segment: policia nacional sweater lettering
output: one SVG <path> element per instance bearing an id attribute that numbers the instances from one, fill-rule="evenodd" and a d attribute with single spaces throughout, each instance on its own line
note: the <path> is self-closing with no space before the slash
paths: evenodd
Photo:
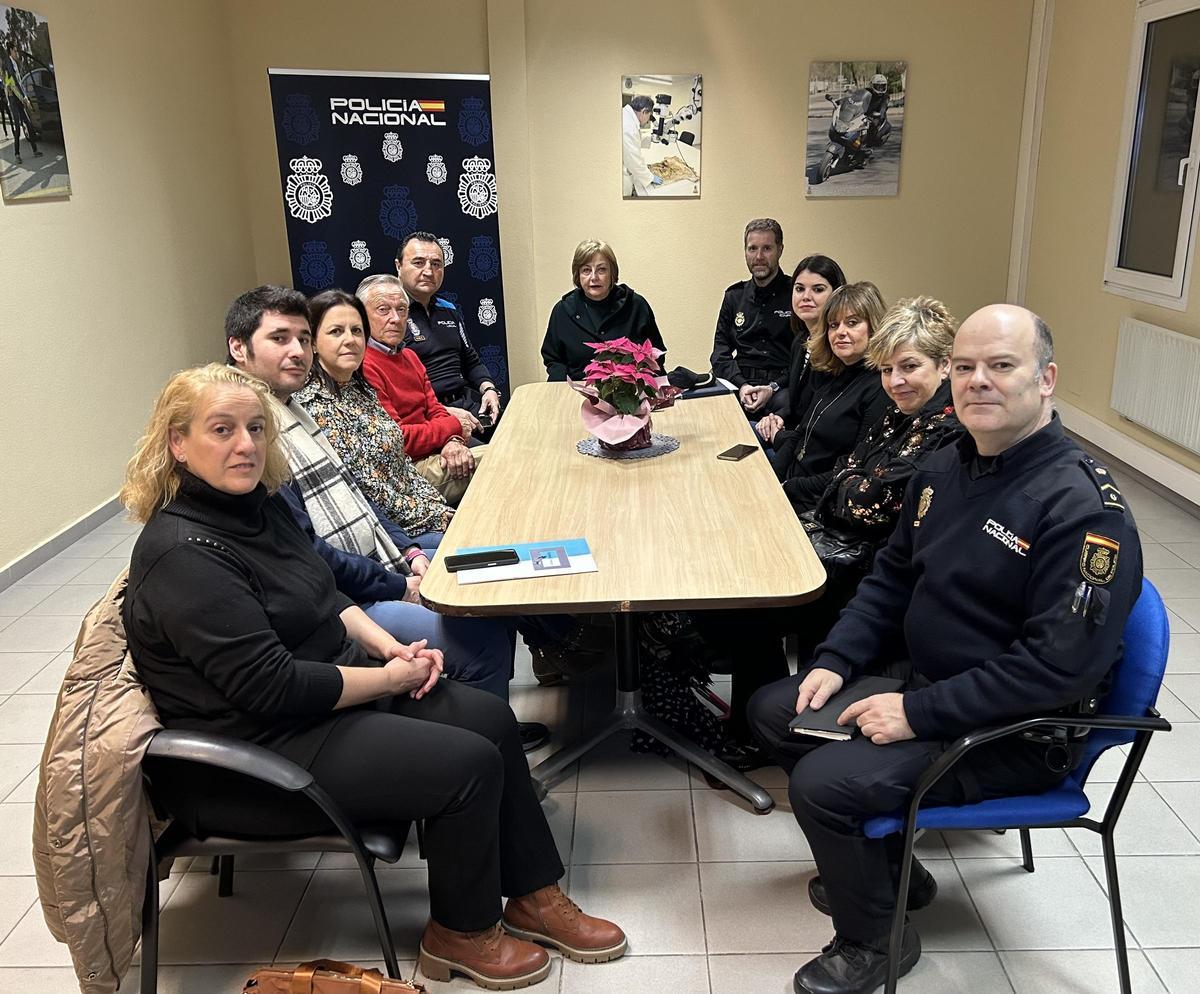
<path id="1" fill-rule="evenodd" d="M 973 478 L 976 449 L 970 434 L 929 457 L 912 477 L 895 532 L 815 656 L 815 665 L 848 676 L 875 662 L 908 656 L 920 681 L 903 695 L 906 718 L 918 739 L 950 739 L 979 727 L 1021 717 L 1055 712 L 1087 697 L 1100 687 L 1120 655 L 1123 625 L 1142 588 L 1142 559 L 1136 526 L 1110 476 L 1066 437 L 1056 414 L 1049 424 L 997 456 L 983 474 Z"/>

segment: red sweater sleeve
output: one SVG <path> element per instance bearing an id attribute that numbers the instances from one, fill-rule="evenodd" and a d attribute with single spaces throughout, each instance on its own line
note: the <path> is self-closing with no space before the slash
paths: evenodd
<path id="1" fill-rule="evenodd" d="M 362 368 L 368 380 L 375 387 L 381 404 L 387 412 L 403 429 L 406 452 L 414 461 L 440 451 L 449 439 L 461 434 L 461 425 L 437 400 L 423 365 L 415 354 L 407 348 L 394 355 L 388 356 L 374 349 L 369 349 Z"/>

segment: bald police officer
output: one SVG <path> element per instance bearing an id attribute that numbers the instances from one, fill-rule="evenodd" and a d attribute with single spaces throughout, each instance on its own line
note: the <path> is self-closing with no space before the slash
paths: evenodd
<path id="1" fill-rule="evenodd" d="M 903 808 L 917 780 L 952 740 L 973 729 L 1045 714 L 1086 712 L 1094 706 L 1120 653 L 1122 629 L 1141 588 L 1142 562 L 1136 527 L 1110 475 L 1066 437 L 1051 404 L 1056 375 L 1050 332 L 1040 318 L 1023 308 L 992 304 L 966 319 L 956 337 L 950 362 L 954 407 L 968 435 L 929 458 L 912 478 L 896 531 L 807 669 L 760 691 L 749 703 L 751 727 L 790 774 L 789 791 L 794 814 L 808 840 L 820 875 L 808 887 L 815 907 L 832 915 L 836 939 L 794 976 L 797 994 L 865 994 L 884 981 L 898 872 L 899 835 L 876 841 L 862 835 L 863 820 Z M 1051 733 L 998 740 L 970 752 L 925 798 L 932 804 L 962 804 L 1008 794 L 1044 791 L 1061 782 L 1078 760 L 1083 744 L 1065 724 Z M 815 710 L 864 669 L 891 662 L 906 654 L 910 673 L 902 692 L 873 695 L 846 708 L 837 720 L 862 732 L 848 741 L 827 743 L 788 734 L 787 721 L 806 707 Z M 924 907 L 937 893 L 933 876 L 914 861 L 908 907 Z M 920 957 L 920 940 L 910 924 L 905 931 L 899 971 L 906 974 Z"/>
<path id="2" fill-rule="evenodd" d="M 779 268 L 784 236 L 780 224 L 772 218 L 759 218 L 748 222 L 744 234 L 745 259 L 752 278 L 731 285 L 725 292 L 718 316 L 711 365 L 715 375 L 731 382 L 738 390 L 739 399 L 747 413 L 763 414 L 777 410 L 781 390 L 787 379 L 793 335 L 790 328 L 791 306 L 791 283 Z"/>

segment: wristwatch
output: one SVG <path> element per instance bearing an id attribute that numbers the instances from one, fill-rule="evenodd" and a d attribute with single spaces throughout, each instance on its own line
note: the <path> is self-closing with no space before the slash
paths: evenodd
<path id="1" fill-rule="evenodd" d="M 779 392 L 781 388 L 780 384 L 776 381 L 771 381 L 768 385 L 772 390 L 774 392 Z"/>

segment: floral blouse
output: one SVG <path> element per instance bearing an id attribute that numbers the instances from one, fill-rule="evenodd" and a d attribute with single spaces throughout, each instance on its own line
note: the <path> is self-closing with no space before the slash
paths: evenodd
<path id="1" fill-rule="evenodd" d="M 405 451 L 403 433 L 395 421 L 384 411 L 372 389 L 353 381 L 336 396 L 314 377 L 297 395 L 296 399 L 324 431 L 332 445 L 365 494 L 410 536 L 446 529 L 453 513 L 435 487 L 422 477 Z"/>
<path id="2" fill-rule="evenodd" d="M 884 538 L 895 526 L 908 482 L 919 462 L 930 454 L 958 437 L 964 431 L 953 410 L 948 382 L 943 382 L 932 398 L 915 415 L 904 415 L 896 406 L 887 411 L 850 455 L 841 460 L 833 479 L 822 497 L 817 514 L 821 519 Z"/>

